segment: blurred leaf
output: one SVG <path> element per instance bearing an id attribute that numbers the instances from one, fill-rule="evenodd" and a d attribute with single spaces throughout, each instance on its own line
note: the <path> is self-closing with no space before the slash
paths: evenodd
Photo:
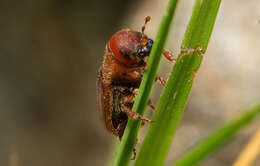
<path id="1" fill-rule="evenodd" d="M 246 113 L 234 120 L 221 127 L 206 138 L 202 140 L 185 154 L 185 155 L 182 156 L 172 165 L 177 166 L 182 166 L 195 165 L 196 163 L 204 158 L 218 148 L 233 135 L 240 129 L 251 122 L 260 112 L 260 104 L 259 104 L 246 111 Z"/>

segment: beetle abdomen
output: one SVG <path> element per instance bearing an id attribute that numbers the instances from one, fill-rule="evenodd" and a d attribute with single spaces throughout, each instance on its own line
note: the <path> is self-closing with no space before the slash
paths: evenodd
<path id="1" fill-rule="evenodd" d="M 120 138 L 122 137 L 124 130 L 128 120 L 128 116 L 121 110 L 120 101 L 123 94 L 122 93 L 119 89 L 122 89 L 122 87 L 114 86 L 105 84 L 103 80 L 102 69 L 101 67 L 99 70 L 98 84 L 97 92 L 98 90 L 99 111 L 104 122 L 105 122 L 105 126 L 108 130 L 109 131 Z"/>

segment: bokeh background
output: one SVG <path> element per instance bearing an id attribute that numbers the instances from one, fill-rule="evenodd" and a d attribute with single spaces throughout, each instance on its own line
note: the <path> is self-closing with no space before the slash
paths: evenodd
<path id="1" fill-rule="evenodd" d="M 105 44 L 113 33 L 123 28 L 131 28 L 140 31 L 145 16 L 150 15 L 152 20 L 147 27 L 146 32 L 149 36 L 154 37 L 161 17 L 167 4 L 167 0 L 86 0 L 71 0 L 0 0 L 0 129 L 1 133 L 0 142 L 0 166 L 105 166 L 110 149 L 113 147 L 114 137 L 105 131 L 97 110 L 96 91 L 96 83 L 97 71 L 102 62 Z M 196 78 L 183 119 L 178 130 L 167 160 L 165 164 L 169 166 L 171 162 L 188 148 L 215 128 L 239 113 L 247 106 L 258 101 L 260 97 L 260 1 L 256 0 L 247 1 L 239 0 L 223 0 L 206 56 Z M 255 130 L 260 124 L 259 119 L 241 131 L 220 150 L 198 165 L 204 166 L 228 166 L 232 163 Z M 178 53 L 180 45 L 192 8 L 192 0 L 181 0 L 179 4 L 167 47 L 175 53 Z M 173 65 L 163 59 L 159 70 L 160 75 L 167 77 Z M 156 103 L 159 97 L 162 87 L 156 83 L 153 90 L 152 99 Z M 141 141 L 146 129 L 142 129 L 139 137 Z M 260 158 L 253 165 L 260 165 Z M 147 117 L 151 116 L 151 111 L 147 111 Z"/>

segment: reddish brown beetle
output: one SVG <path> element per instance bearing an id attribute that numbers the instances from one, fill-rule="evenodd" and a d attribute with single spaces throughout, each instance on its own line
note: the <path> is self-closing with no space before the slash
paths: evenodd
<path id="1" fill-rule="evenodd" d="M 140 119 L 144 121 L 150 122 L 150 120 L 144 118 L 139 115 L 131 110 L 146 66 L 146 62 L 152 48 L 153 40 L 147 37 L 144 33 L 146 23 L 150 21 L 150 16 L 146 17 L 144 26 L 142 28 L 142 32 L 140 32 L 128 29 L 124 29 L 115 33 L 111 38 L 107 44 L 105 48 L 105 53 L 103 63 L 99 69 L 98 76 L 98 86 L 97 84 L 98 95 L 99 109 L 102 115 L 106 128 L 121 140 L 129 117 L 136 119 Z M 173 59 L 171 55 L 168 51 L 164 51 L 164 56 L 168 59 L 172 61 Z M 164 83 L 162 79 L 158 77 L 158 80 Z"/>

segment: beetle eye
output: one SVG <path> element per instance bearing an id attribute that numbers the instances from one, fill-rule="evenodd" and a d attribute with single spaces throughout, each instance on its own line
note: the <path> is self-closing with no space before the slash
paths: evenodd
<path id="1" fill-rule="evenodd" d="M 152 48 L 153 44 L 154 43 L 152 39 L 147 39 L 147 46 L 151 48 Z"/>
<path id="2" fill-rule="evenodd" d="M 142 57 L 144 57 L 148 55 L 151 51 L 153 44 L 153 40 L 149 39 L 146 40 L 146 45 L 143 46 L 143 45 L 140 46 L 137 51 L 137 56 Z"/>
<path id="3" fill-rule="evenodd" d="M 143 46 L 139 47 L 137 52 L 137 56 L 144 57 L 148 52 L 149 54 L 149 51 L 147 47 L 146 46 Z"/>

